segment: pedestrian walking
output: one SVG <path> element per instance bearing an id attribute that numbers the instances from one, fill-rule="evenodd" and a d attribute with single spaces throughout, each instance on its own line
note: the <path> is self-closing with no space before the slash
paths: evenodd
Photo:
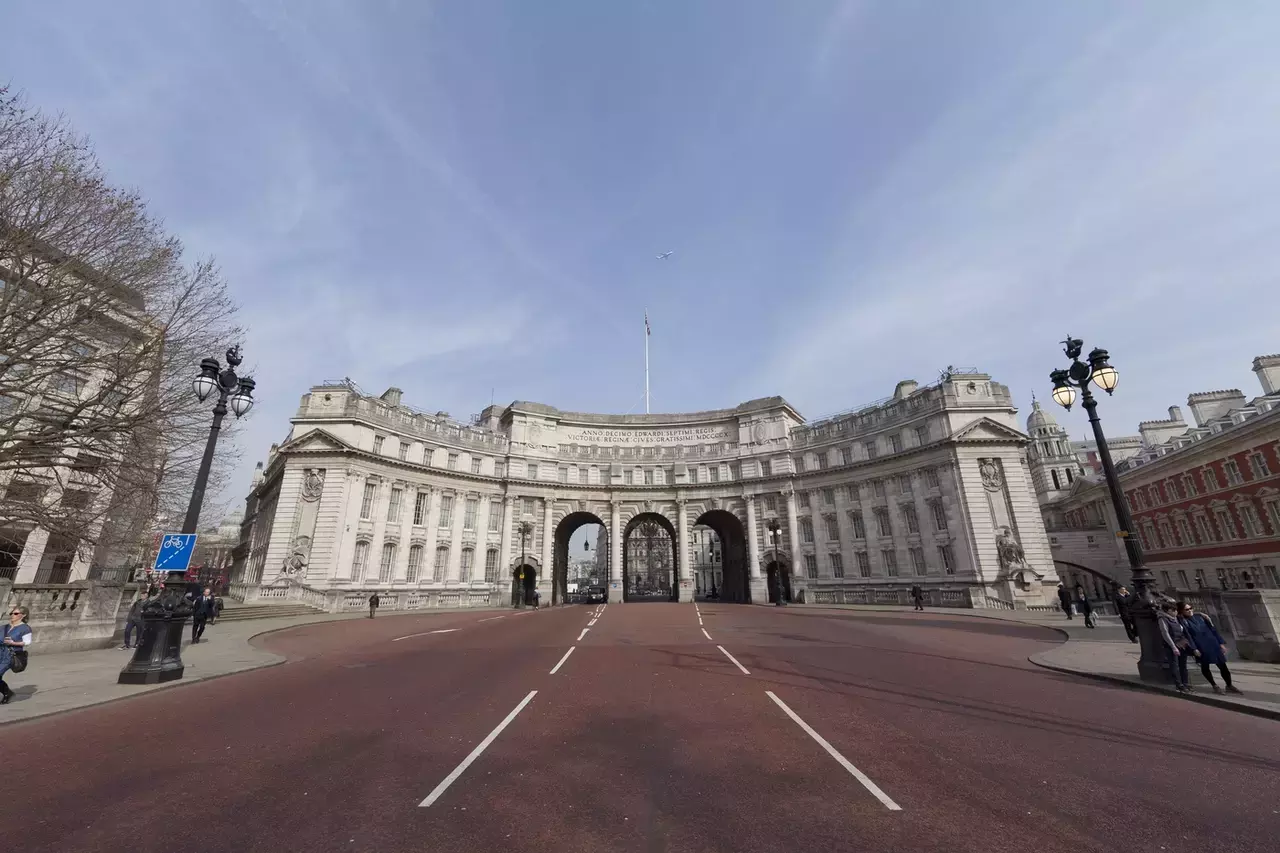
<path id="1" fill-rule="evenodd" d="M 210 622 L 211 624 L 215 624 L 220 617 L 223 610 L 224 604 L 223 599 L 219 596 L 214 596 L 213 603 L 213 610 Z"/>
<path id="2" fill-rule="evenodd" d="M 1223 690 L 1217 684 L 1210 669 L 1211 664 L 1216 665 L 1224 680 L 1227 693 L 1238 694 L 1242 692 L 1233 686 L 1231 674 L 1226 664 L 1227 646 L 1210 617 L 1206 614 L 1194 612 L 1191 603 L 1183 602 L 1179 604 L 1179 618 L 1190 639 L 1203 676 L 1210 685 L 1215 693 L 1221 694 Z"/>
<path id="3" fill-rule="evenodd" d="M 4 676 L 8 671 L 21 672 L 25 670 L 27 665 L 27 648 L 33 641 L 32 631 L 27 623 L 29 616 L 29 609 L 24 606 L 18 606 L 11 609 L 9 623 L 4 632 L 3 642 L 0 646 L 0 705 L 9 704 L 14 694 L 4 680 Z"/>
<path id="4" fill-rule="evenodd" d="M 910 596 L 914 603 L 914 609 L 918 611 L 924 611 L 923 600 L 923 592 L 921 588 L 918 584 L 914 584 L 910 590 Z"/>
<path id="5" fill-rule="evenodd" d="M 1171 658 L 1171 670 L 1176 690 L 1183 693 L 1192 691 L 1188 679 L 1188 656 L 1194 654 L 1194 646 L 1184 627 L 1176 615 L 1176 605 L 1169 601 L 1164 601 L 1158 614 L 1159 631 Z"/>
<path id="6" fill-rule="evenodd" d="M 198 643 L 202 636 L 208 620 L 213 614 L 213 599 L 211 593 L 211 589 L 206 587 L 201 594 L 194 599 L 192 603 L 193 608 L 192 643 Z"/>
<path id="7" fill-rule="evenodd" d="M 380 600 L 378 595 L 375 591 L 368 600 L 369 612 L 369 618 L 375 618 L 376 612 L 379 606 Z"/>
<path id="8" fill-rule="evenodd" d="M 1076 586 L 1080 593 L 1077 603 L 1078 610 L 1083 616 L 1085 621 L 1086 627 L 1091 629 L 1096 627 L 1096 623 L 1092 604 L 1087 595 L 1083 591 L 1082 587 Z"/>
<path id="9" fill-rule="evenodd" d="M 1073 612 L 1072 607 L 1071 594 L 1064 584 L 1060 583 L 1058 589 L 1057 593 L 1060 603 L 1061 608 L 1069 620 L 1073 619 Z"/>
<path id="10" fill-rule="evenodd" d="M 1133 596 L 1126 587 L 1121 586 L 1116 589 L 1113 601 L 1130 642 L 1136 643 L 1138 639 L 1138 634 L 1131 610 L 1134 600 Z"/>
<path id="11" fill-rule="evenodd" d="M 540 606 L 540 591 L 536 589 L 534 591 L 533 598 L 534 608 L 539 610 Z"/>
<path id="12" fill-rule="evenodd" d="M 143 621 L 142 612 L 149 598 L 148 591 L 144 590 L 132 604 L 127 614 L 122 649 L 131 649 L 136 643 L 141 641 L 143 629 Z"/>

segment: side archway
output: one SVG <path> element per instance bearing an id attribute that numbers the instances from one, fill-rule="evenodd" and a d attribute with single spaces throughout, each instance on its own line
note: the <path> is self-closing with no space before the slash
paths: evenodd
<path id="1" fill-rule="evenodd" d="M 761 558 L 765 574 L 768 593 L 768 603 L 775 604 L 779 601 L 779 595 L 784 603 L 792 601 L 792 565 L 789 556 L 783 552 L 771 549 Z"/>
<path id="2" fill-rule="evenodd" d="M 643 512 L 630 519 L 623 532 L 623 601 L 675 601 L 678 597 L 678 586 L 675 575 L 677 568 L 677 537 L 675 528 L 671 521 L 659 513 Z"/>
<path id="3" fill-rule="evenodd" d="M 527 555 L 522 558 L 518 554 L 510 565 L 509 574 L 511 585 L 511 605 L 516 607 L 531 606 L 534 602 L 534 593 L 537 588 L 537 581 L 542 569 L 540 562 L 536 557 Z"/>
<path id="4" fill-rule="evenodd" d="M 750 603 L 748 555 L 746 534 L 740 519 L 731 512 L 721 509 L 714 509 L 703 513 L 695 520 L 694 525 L 710 528 L 718 538 L 720 546 L 719 554 L 722 567 L 722 583 L 716 594 L 722 602 Z"/>
<path id="5" fill-rule="evenodd" d="M 607 528 L 598 516 L 590 512 L 578 511 L 565 516 L 555 528 L 553 547 L 552 604 L 562 604 L 567 602 L 568 575 L 570 558 L 569 545 L 572 535 L 584 525 L 595 524 L 606 530 L 607 539 Z M 609 573 L 607 548 L 605 552 L 604 577 L 601 582 L 607 589 Z"/>

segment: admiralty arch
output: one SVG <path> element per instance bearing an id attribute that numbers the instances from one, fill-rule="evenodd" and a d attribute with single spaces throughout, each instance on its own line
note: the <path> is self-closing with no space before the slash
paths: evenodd
<path id="1" fill-rule="evenodd" d="M 584 523 L 604 526 L 608 601 L 621 603 L 655 596 L 691 602 L 695 589 L 689 534 L 710 528 L 720 542 L 721 600 L 763 604 L 778 599 L 814 603 L 905 603 L 908 589 L 917 584 L 934 605 L 962 607 L 1036 606 L 1051 602 L 1057 579 L 1026 461 L 1026 443 L 1009 390 L 984 373 L 950 372 L 928 387 L 904 380 L 881 402 L 809 423 L 780 396 L 753 400 L 731 408 L 679 414 L 611 415 L 564 411 L 531 401 L 489 407 L 466 423 L 409 407 L 395 387 L 373 396 L 347 380 L 315 386 L 303 396 L 286 436 L 255 472 L 233 570 L 232 597 L 247 600 L 290 598 L 333 611 L 361 607 L 374 591 L 390 609 L 500 605 L 531 600 L 536 589 L 543 603 L 565 602 L 570 536 Z M 648 583 L 630 562 L 656 550 L 665 580 Z M 636 536 L 646 536 L 645 547 L 628 547 Z"/>

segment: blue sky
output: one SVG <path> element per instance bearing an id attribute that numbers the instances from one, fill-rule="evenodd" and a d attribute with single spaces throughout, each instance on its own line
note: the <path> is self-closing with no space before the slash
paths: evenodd
<path id="1" fill-rule="evenodd" d="M 260 402 L 240 437 L 245 452 L 235 497 L 310 385 L 348 375 L 374 394 L 396 384 L 411 405 L 464 418 L 491 402 L 527 398 L 578 411 L 643 412 L 643 310 L 650 311 L 653 410 L 694 411 L 780 393 L 811 418 L 886 396 L 900 378 L 931 381 L 945 365 L 978 366 L 1011 386 L 1025 413 L 1063 358 L 1056 343 L 1069 332 L 1110 350 L 1123 380 L 1102 414 L 1112 433 L 1128 433 L 1195 391 L 1234 386 L 1256 395 L 1249 359 L 1280 349 L 1276 315 L 1280 209 L 1280 5 L 1268 2 L 871 2 L 726 0 L 627 2 L 336 0 L 7 0 L 0 77 L 93 137 L 114 180 L 140 188 L 194 253 L 217 256 L 243 305 Z M 1077 438 L 1087 429 L 1082 413 L 1059 417 Z"/>

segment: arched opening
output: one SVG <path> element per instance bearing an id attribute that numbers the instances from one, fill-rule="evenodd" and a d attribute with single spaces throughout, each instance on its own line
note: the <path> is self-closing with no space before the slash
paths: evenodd
<path id="1" fill-rule="evenodd" d="M 527 558 L 522 562 L 518 560 L 511 572 L 511 605 L 517 607 L 533 606 L 535 599 L 534 594 L 537 589 L 537 580 L 539 569 L 532 558 Z"/>
<path id="2" fill-rule="evenodd" d="M 559 604 L 575 601 L 605 600 L 609 579 L 609 547 L 607 529 L 599 517 L 589 512 L 573 512 L 561 520 L 555 530 L 553 548 L 552 603 Z"/>
<path id="3" fill-rule="evenodd" d="M 676 565 L 676 532 L 670 521 L 658 513 L 641 513 L 630 520 L 623 535 L 623 600 L 628 602 L 637 601 L 675 601 L 679 595 L 675 578 Z"/>
<path id="4" fill-rule="evenodd" d="M 792 602 L 791 571 L 791 566 L 785 557 L 781 555 L 770 555 L 766 567 L 766 576 L 769 604 L 776 604 L 780 593 L 784 603 Z"/>
<path id="5" fill-rule="evenodd" d="M 1054 565 L 1060 581 L 1074 594 L 1076 585 L 1081 585 L 1092 600 L 1109 600 L 1115 592 L 1123 583 L 1117 579 L 1083 565 L 1058 560 L 1054 560 Z"/>
<path id="6" fill-rule="evenodd" d="M 705 512 L 695 520 L 694 534 L 705 531 L 707 535 L 695 535 L 694 539 L 709 543 L 694 551 L 695 588 L 701 590 L 702 597 L 737 603 L 750 603 L 748 559 L 746 535 L 740 520 L 729 511 L 716 509 Z M 698 563 L 704 556 L 708 558 L 704 570 Z"/>

